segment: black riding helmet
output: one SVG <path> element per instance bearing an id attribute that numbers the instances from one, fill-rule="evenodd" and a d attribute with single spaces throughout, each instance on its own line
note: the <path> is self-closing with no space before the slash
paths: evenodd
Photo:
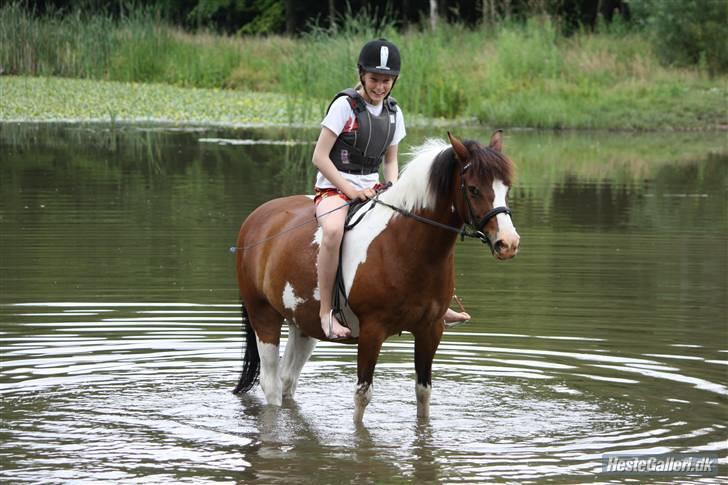
<path id="1" fill-rule="evenodd" d="M 361 50 L 358 61 L 358 67 L 360 71 L 398 76 L 400 72 L 400 66 L 401 62 L 399 50 L 394 44 L 382 38 L 383 39 L 374 40 L 365 44 Z"/>

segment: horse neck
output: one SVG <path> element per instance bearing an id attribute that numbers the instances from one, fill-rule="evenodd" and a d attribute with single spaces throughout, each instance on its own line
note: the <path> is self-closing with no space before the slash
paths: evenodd
<path id="1" fill-rule="evenodd" d="M 425 241 L 433 258 L 437 254 L 445 256 L 449 254 L 454 248 L 458 236 L 457 232 L 448 230 L 438 226 L 412 218 L 405 217 L 403 223 L 406 233 L 409 237 Z M 415 214 L 431 221 L 460 230 L 463 224 L 463 221 L 457 209 L 453 210 L 455 206 L 453 202 L 452 198 L 440 198 L 432 209 L 421 209 L 414 211 Z"/>

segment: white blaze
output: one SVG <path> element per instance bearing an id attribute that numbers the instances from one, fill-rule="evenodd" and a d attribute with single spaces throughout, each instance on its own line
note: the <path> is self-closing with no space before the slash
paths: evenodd
<path id="1" fill-rule="evenodd" d="M 506 202 L 506 198 L 508 191 L 508 187 L 501 180 L 495 179 L 493 182 L 492 186 L 494 194 L 493 207 L 507 207 Z M 498 224 L 498 232 L 505 232 L 510 231 L 516 233 L 515 228 L 509 215 L 504 213 L 499 213 L 496 217 Z"/>

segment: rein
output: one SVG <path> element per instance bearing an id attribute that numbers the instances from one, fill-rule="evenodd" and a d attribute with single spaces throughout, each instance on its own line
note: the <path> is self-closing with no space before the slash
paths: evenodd
<path id="1" fill-rule="evenodd" d="M 511 210 L 505 206 L 494 207 L 489 211 L 476 224 L 474 213 L 470 199 L 465 188 L 464 175 L 471 163 L 467 163 L 461 173 L 461 185 L 460 189 L 466 203 L 468 211 L 468 222 L 460 229 L 419 215 L 410 211 L 379 200 L 379 196 L 393 184 L 388 182 L 378 189 L 374 198 L 370 199 L 373 203 L 354 223 L 347 221 L 345 229 L 350 229 L 360 222 L 369 211 L 377 204 L 384 206 L 402 215 L 426 224 L 459 234 L 462 241 L 466 237 L 477 239 L 487 245 L 493 254 L 495 249 L 490 239 L 483 230 L 486 224 L 493 218 L 502 213 L 511 216 Z M 316 221 L 320 218 L 358 202 L 358 200 L 351 200 L 320 215 L 306 220 L 299 224 L 256 242 L 242 247 L 233 246 L 228 249 L 233 253 L 239 250 L 245 251 L 306 225 Z"/>
<path id="2" fill-rule="evenodd" d="M 468 222 L 460 229 L 419 215 L 412 212 L 379 200 L 379 192 L 372 201 L 389 208 L 405 216 L 427 224 L 459 234 L 462 241 L 466 237 L 478 239 L 489 247 L 492 253 L 496 251 L 490 239 L 483 230 L 486 224 L 493 218 L 502 213 L 511 216 L 512 212 L 508 207 L 504 206 L 494 207 L 483 216 L 477 224 L 474 222 L 475 218 L 471 202 L 465 189 L 464 175 L 466 170 L 471 166 L 469 162 L 463 169 L 461 173 L 461 185 L 460 189 L 466 203 L 468 211 Z M 388 183 L 386 188 L 392 183 Z"/>

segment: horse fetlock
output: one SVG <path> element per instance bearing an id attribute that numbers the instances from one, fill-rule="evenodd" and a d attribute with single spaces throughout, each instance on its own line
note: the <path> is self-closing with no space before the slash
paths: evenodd
<path id="1" fill-rule="evenodd" d="M 416 385 L 417 411 L 417 417 L 429 417 L 429 409 L 430 405 L 431 393 L 432 388 L 431 385 L 425 385 L 418 383 Z"/>
<path id="2" fill-rule="evenodd" d="M 279 393 L 271 393 L 270 395 L 266 393 L 266 400 L 269 405 L 280 407 L 282 406 L 282 395 Z"/>
<path id="3" fill-rule="evenodd" d="M 276 406 L 282 406 L 282 401 L 283 393 L 281 387 L 280 382 L 276 382 L 268 381 L 261 380 L 261 386 L 266 397 L 267 403 Z"/>
<path id="4" fill-rule="evenodd" d="M 282 394 L 284 398 L 292 399 L 295 393 L 297 382 L 295 379 L 289 378 L 283 378 L 282 387 Z"/>
<path id="5" fill-rule="evenodd" d="M 369 400 L 371 397 L 372 390 L 373 385 L 371 383 L 366 382 L 358 384 L 355 394 L 355 398 L 357 398 L 361 396 L 367 396 Z"/>
<path id="6" fill-rule="evenodd" d="M 357 388 L 354 397 L 355 408 L 354 413 L 354 422 L 359 423 L 362 421 L 366 406 L 370 403 L 372 396 L 372 385 L 369 383 L 360 383 Z"/>

